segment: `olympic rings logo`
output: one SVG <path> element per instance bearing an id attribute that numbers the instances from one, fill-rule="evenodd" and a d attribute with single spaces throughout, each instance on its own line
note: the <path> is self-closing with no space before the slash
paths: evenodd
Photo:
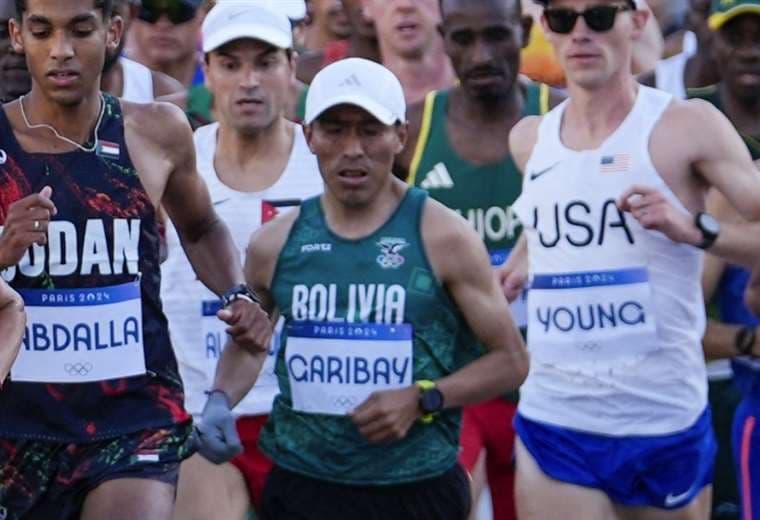
<path id="1" fill-rule="evenodd" d="M 357 403 L 355 396 L 337 395 L 332 397 L 332 405 L 343 408 L 354 407 Z"/>
<path id="2" fill-rule="evenodd" d="M 93 368 L 93 364 L 88 362 L 84 363 L 76 362 L 78 363 L 67 363 L 64 365 L 64 369 L 69 375 L 76 376 L 74 375 L 82 376 L 87 375 Z"/>

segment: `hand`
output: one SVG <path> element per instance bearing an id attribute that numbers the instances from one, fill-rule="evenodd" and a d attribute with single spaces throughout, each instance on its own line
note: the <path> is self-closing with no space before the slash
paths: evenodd
<path id="1" fill-rule="evenodd" d="M 19 262 L 29 247 L 33 244 L 44 245 L 47 241 L 47 230 L 51 217 L 57 213 L 57 209 L 51 199 L 52 191 L 51 187 L 45 187 L 37 194 L 30 195 L 11 204 L 0 237 L 0 269 L 12 266 Z"/>
<path id="2" fill-rule="evenodd" d="M 697 246 L 701 242 L 703 237 L 696 225 L 692 216 L 676 208 L 660 191 L 650 187 L 638 185 L 634 185 L 627 189 L 619 199 L 618 206 L 621 211 L 630 212 L 644 229 L 660 231 L 673 241 Z"/>
<path id="3" fill-rule="evenodd" d="M 371 394 L 367 400 L 349 414 L 361 434 L 371 443 L 382 443 L 396 441 L 403 439 L 413 424 L 421 415 L 419 404 L 420 389 L 414 385 L 403 389 L 376 392 Z"/>
<path id="4" fill-rule="evenodd" d="M 508 302 L 511 303 L 519 297 L 525 288 L 528 278 L 528 274 L 527 269 L 510 269 L 505 266 L 497 271 L 497 275 L 499 283 Z"/>
<path id="5" fill-rule="evenodd" d="M 202 456 L 215 464 L 223 464 L 244 451 L 235 426 L 235 419 L 231 412 L 227 398 L 224 393 L 216 391 L 210 394 L 206 403 L 199 422 L 195 425 L 194 434 L 195 442 L 199 452 Z"/>
<path id="6" fill-rule="evenodd" d="M 259 304 L 241 298 L 234 301 L 225 308 L 218 311 L 217 317 L 229 325 L 226 331 L 239 346 L 248 350 L 256 352 L 268 351 L 273 331 L 273 327 L 268 315 Z"/>

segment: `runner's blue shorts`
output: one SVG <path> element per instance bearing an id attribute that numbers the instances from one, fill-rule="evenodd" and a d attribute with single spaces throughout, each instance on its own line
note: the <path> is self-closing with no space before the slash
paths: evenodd
<path id="1" fill-rule="evenodd" d="M 717 445 L 711 426 L 711 414 L 708 407 L 694 424 L 685 430 L 668 435 L 617 437 L 588 433 L 529 420 L 518 413 L 515 419 L 515 429 L 520 439 L 545 474 L 555 480 L 602 491 L 615 503 L 626 506 L 678 509 L 688 505 L 704 487 L 711 484 Z"/>

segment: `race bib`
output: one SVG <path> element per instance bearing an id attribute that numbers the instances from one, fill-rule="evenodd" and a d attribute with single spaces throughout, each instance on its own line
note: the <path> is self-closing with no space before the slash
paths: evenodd
<path id="1" fill-rule="evenodd" d="M 406 387 L 412 384 L 413 367 L 412 328 L 409 324 L 390 325 L 372 324 L 338 324 L 307 322 L 289 324 L 285 356 L 294 410 L 302 412 L 335 415 L 345 415 L 363 403 L 373 392 Z"/>
<path id="2" fill-rule="evenodd" d="M 139 281 L 116 286 L 84 289 L 20 290 L 26 306 L 27 320 L 26 331 L 19 355 L 12 369 L 12 380 L 17 381 L 48 383 L 85 383 L 141 375 L 146 372 L 143 338 L 142 307 Z"/>
<path id="3" fill-rule="evenodd" d="M 222 306 L 221 300 L 203 301 L 201 307 L 201 326 L 203 342 L 202 348 L 208 361 L 211 365 L 209 373 L 214 374 L 216 365 L 229 338 L 226 332 L 228 325 L 215 316 Z M 283 319 L 277 323 L 270 345 L 268 355 L 258 377 L 254 388 L 278 388 L 278 382 L 274 371 L 277 351 L 279 347 Z"/>
<path id="4" fill-rule="evenodd" d="M 567 365 L 593 363 L 612 366 L 630 359 L 644 356 L 657 348 L 656 327 L 652 303 L 648 271 L 644 267 L 620 270 L 539 275 L 534 275 L 528 297 L 529 327 L 529 345 L 533 358 L 540 362 Z"/>

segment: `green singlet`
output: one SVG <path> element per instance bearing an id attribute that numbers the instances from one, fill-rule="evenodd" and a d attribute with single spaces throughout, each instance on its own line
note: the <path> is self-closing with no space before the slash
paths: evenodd
<path id="1" fill-rule="evenodd" d="M 490 253 L 492 265 L 502 265 L 519 236 L 521 226 L 511 207 L 521 192 L 522 178 L 510 154 L 497 163 L 479 165 L 468 161 L 459 156 L 451 143 L 447 130 L 447 115 L 449 103 L 449 91 L 435 91 L 428 94 L 425 100 L 422 123 L 418 140 L 408 179 L 409 184 L 427 190 L 431 197 L 459 213 L 469 221 L 484 241 Z M 548 111 L 549 91 L 547 86 L 534 83 L 527 83 L 523 115 L 539 115 Z"/>
<path id="2" fill-rule="evenodd" d="M 411 187 L 390 219 L 375 232 L 363 239 L 349 240 L 336 235 L 328 228 L 319 197 L 305 201 L 280 255 L 270 290 L 286 324 L 276 365 L 281 393 L 275 400 L 273 410 L 261 436 L 260 447 L 280 467 L 317 479 L 352 485 L 386 485 L 412 482 L 439 476 L 456 464 L 461 410 L 445 410 L 430 424 L 415 423 L 403 440 L 388 444 L 368 444 L 348 416 L 295 409 L 297 388 L 307 388 L 306 400 L 309 407 L 320 398 L 318 389 L 327 385 L 339 399 L 347 386 L 387 380 L 400 367 L 408 370 L 406 384 L 419 380 L 436 380 L 455 371 L 482 353 L 469 326 L 435 276 L 423 246 L 420 229 L 422 212 L 428 194 Z M 370 358 L 387 348 L 382 341 L 366 341 L 382 327 L 397 328 L 407 323 L 414 330 L 406 344 L 412 361 L 389 370 L 390 363 L 383 359 L 367 363 L 363 356 Z M 305 323 L 356 337 L 340 345 L 318 343 L 308 349 L 310 339 L 296 336 L 295 331 Z"/>

